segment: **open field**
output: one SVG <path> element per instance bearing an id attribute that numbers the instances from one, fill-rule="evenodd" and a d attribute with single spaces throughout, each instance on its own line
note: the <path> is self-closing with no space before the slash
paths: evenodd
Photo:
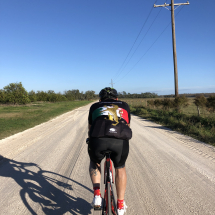
<path id="1" fill-rule="evenodd" d="M 72 101 L 70 102 L 60 102 L 56 103 L 42 102 L 37 102 L 26 105 L 0 105 L 0 139 L 2 139 L 11 135 L 22 131 L 47 121 L 59 115 L 72 110 L 78 107 L 83 106 L 93 101 Z"/>
<path id="2" fill-rule="evenodd" d="M 182 108 L 180 114 L 172 109 L 168 111 L 161 108 L 162 107 L 158 108 L 146 106 L 146 101 L 150 99 L 124 99 L 130 106 L 132 113 L 146 119 L 148 119 L 179 132 L 188 135 L 206 143 L 210 144 L 215 146 L 215 113 L 211 113 L 206 110 L 207 109 L 201 110 L 201 114 L 199 118 L 198 113 L 196 106 L 193 103 L 193 99 L 189 99 L 190 106 Z"/>
<path id="3" fill-rule="evenodd" d="M 198 116 L 198 113 L 196 105 L 192 102 L 194 102 L 194 99 L 192 98 L 188 98 L 189 102 L 189 106 L 185 107 L 183 107 L 180 112 L 190 116 Z M 130 105 L 134 107 L 143 106 L 143 107 L 147 107 L 150 108 L 145 104 L 147 104 L 147 100 L 156 100 L 153 98 L 144 98 L 139 99 L 120 99 L 126 102 Z M 201 117 L 215 117 L 215 113 L 212 113 L 208 111 L 204 108 L 205 109 L 200 108 L 201 113 Z M 156 109 L 163 109 L 161 108 L 153 108 Z M 156 99 L 160 99 L 159 98 L 156 98 Z M 160 98 L 161 99 L 163 99 L 164 98 Z M 171 99 L 174 100 L 174 98 Z"/>

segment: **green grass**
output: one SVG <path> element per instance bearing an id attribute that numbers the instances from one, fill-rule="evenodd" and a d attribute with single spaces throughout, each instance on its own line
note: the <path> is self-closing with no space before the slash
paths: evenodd
<path id="1" fill-rule="evenodd" d="M 160 108 L 150 108 L 145 105 L 146 104 L 145 100 L 141 99 L 136 99 L 132 100 L 125 100 L 130 106 L 132 113 L 139 116 L 150 120 L 172 129 L 181 133 L 187 135 L 204 142 L 215 146 L 215 114 L 211 113 L 206 110 L 201 111 L 203 112 L 199 117 L 196 107 L 193 103 L 192 99 L 189 100 L 190 104 L 187 108 L 182 108 L 181 113 L 179 113 L 173 110 L 167 111 Z"/>
<path id="2" fill-rule="evenodd" d="M 29 105 L 20 105 L 14 106 L 0 105 L 0 139 L 2 139 L 9 136 L 40 124 L 66 112 L 70 111 L 78 107 L 83 106 L 93 101 L 72 101 L 70 102 L 65 102 L 51 103 L 43 102 L 33 103 Z"/>

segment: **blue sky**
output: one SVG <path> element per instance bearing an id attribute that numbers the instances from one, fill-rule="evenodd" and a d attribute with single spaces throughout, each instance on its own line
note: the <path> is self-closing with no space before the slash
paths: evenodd
<path id="1" fill-rule="evenodd" d="M 171 12 L 164 8 L 153 8 L 153 3 L 159 4 L 170 3 L 170 0 L 153 0 L 147 1 L 139 0 L 30 0 L 0 0 L 0 89 L 10 83 L 21 82 L 27 91 L 36 90 L 53 90 L 58 93 L 67 90 L 77 89 L 81 91 L 94 90 L 97 94 L 103 87 L 110 86 L 111 79 L 113 79 L 114 87 L 120 92 L 124 91 L 132 93 L 151 92 L 159 94 L 174 94 L 174 72 L 172 51 Z M 215 1 L 190 0 L 190 5 L 180 6 L 175 10 L 177 58 L 178 64 L 179 93 L 190 93 L 215 92 L 215 15 L 214 11 Z M 187 0 L 175 0 L 175 3 L 185 3 Z"/>

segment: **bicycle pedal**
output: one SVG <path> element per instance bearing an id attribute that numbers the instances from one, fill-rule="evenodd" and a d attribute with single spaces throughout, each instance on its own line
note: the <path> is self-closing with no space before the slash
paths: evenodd
<path id="1" fill-rule="evenodd" d="M 94 206 L 94 210 L 102 210 L 102 206 Z"/>

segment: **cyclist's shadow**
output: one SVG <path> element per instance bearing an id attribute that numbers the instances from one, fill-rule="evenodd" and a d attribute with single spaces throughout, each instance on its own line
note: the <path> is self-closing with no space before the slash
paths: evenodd
<path id="1" fill-rule="evenodd" d="M 42 210 L 44 214 L 49 215 L 60 215 L 64 214 L 68 212 L 72 214 L 90 214 L 92 206 L 84 199 L 77 197 L 73 197 L 66 192 L 73 189 L 69 183 L 74 183 L 78 185 L 87 190 L 87 192 L 92 192 L 89 188 L 71 179 L 53 172 L 43 171 L 37 164 L 33 163 L 27 163 L 19 162 L 12 160 L 4 158 L 4 163 L 1 167 L 0 176 L 13 178 L 21 188 L 20 192 L 20 196 L 24 204 L 33 215 L 38 214 L 34 211 Z M 32 201 L 38 204 L 32 206 Z M 27 169 L 30 168 L 37 171 L 34 171 Z"/>

